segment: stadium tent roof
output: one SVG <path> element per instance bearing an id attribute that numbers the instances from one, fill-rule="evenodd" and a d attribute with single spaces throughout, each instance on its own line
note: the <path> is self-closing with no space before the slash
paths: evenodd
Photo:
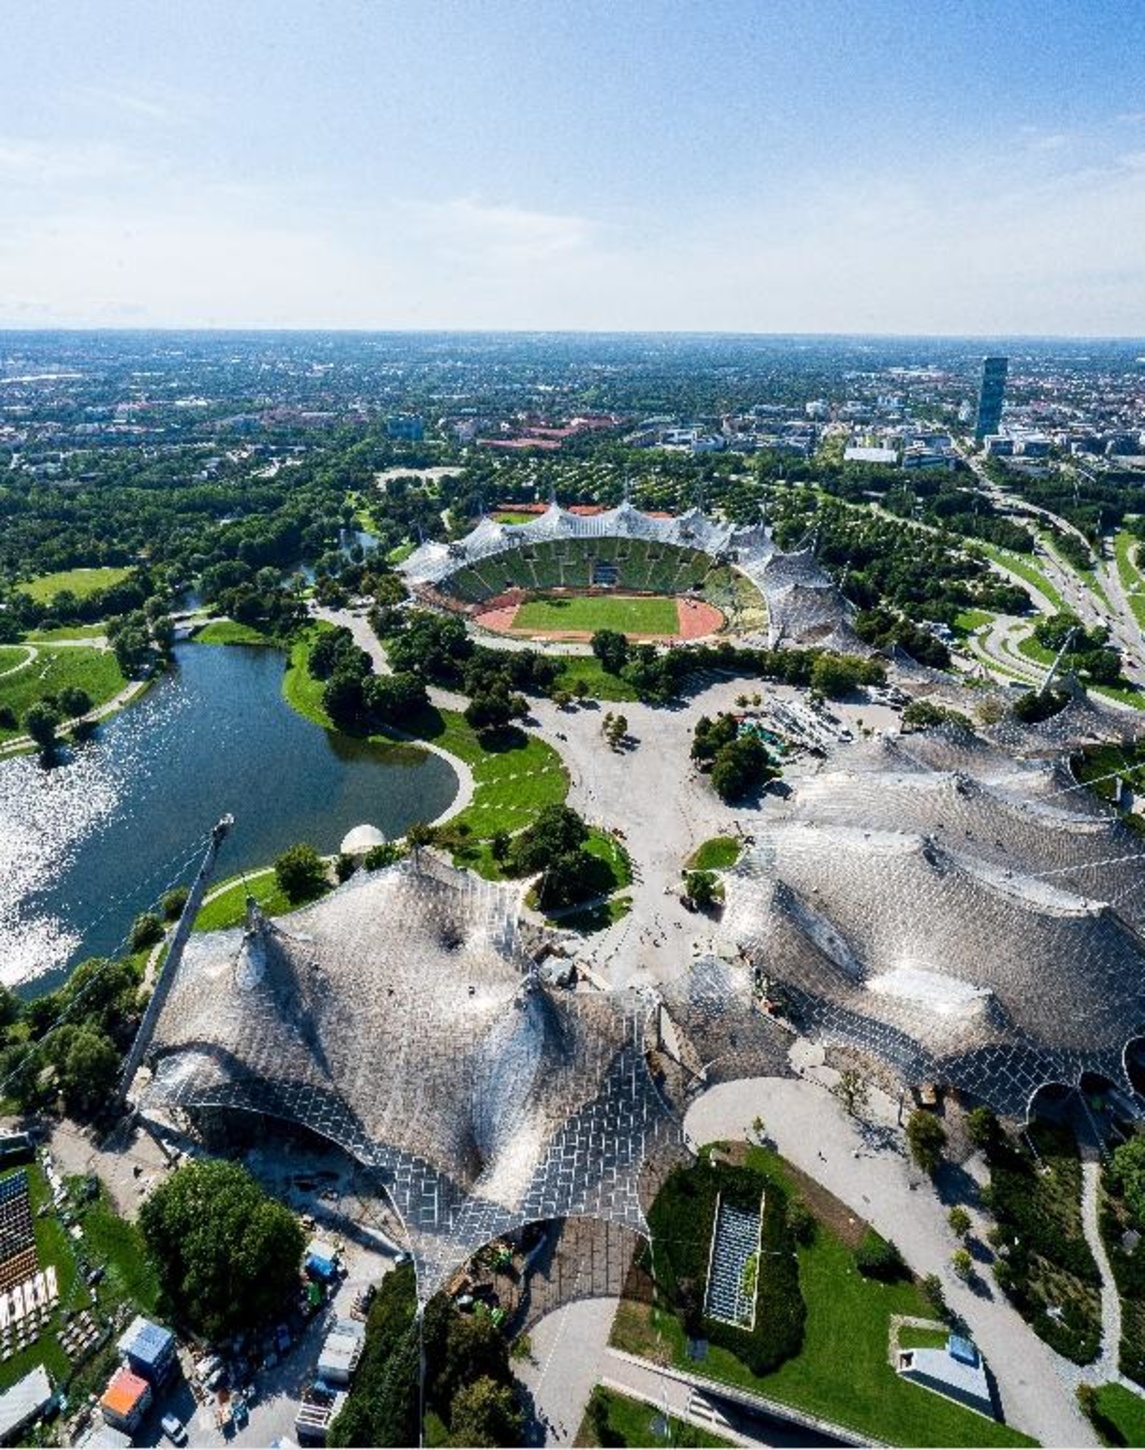
<path id="1" fill-rule="evenodd" d="M 937 1081 L 969 1090 L 1002 1112 L 1022 1115 L 1038 1089 L 1052 1083 L 1077 1086 L 1085 1072 L 1099 1073 L 1132 1095 L 1124 1051 L 1145 1029 L 1145 850 L 1138 836 L 1076 786 L 1060 759 L 1022 760 L 964 731 L 945 729 L 853 747 L 796 789 L 728 880 L 725 927 L 767 990 L 784 998 L 797 1025 L 823 1037 L 852 1042 L 883 1058 L 911 1083 Z"/>
<path id="2" fill-rule="evenodd" d="M 568 539 L 637 538 L 704 552 L 739 569 L 760 589 L 768 604 L 770 622 L 767 644 L 813 645 L 853 653 L 870 653 L 869 648 L 854 634 L 850 622 L 853 612 L 809 549 L 786 554 L 778 550 L 763 524 L 740 526 L 720 522 L 694 508 L 672 518 L 645 514 L 626 501 L 616 508 L 591 515 L 577 514 L 552 503 L 542 515 L 522 524 L 503 524 L 485 517 L 462 539 L 452 543 L 429 542 L 416 549 L 400 567 L 411 585 L 439 585 L 459 570 L 517 548 Z"/>
<path id="3" fill-rule="evenodd" d="M 222 1107 L 264 1113 L 307 1126 L 378 1170 L 410 1236 L 422 1298 L 428 1298 L 482 1244 L 528 1221 L 575 1215 L 597 1216 L 645 1232 L 637 1180 L 647 1156 L 678 1141 L 678 1128 L 648 1073 L 643 1050 L 647 1000 L 634 992 L 574 995 L 544 985 L 519 942 L 517 891 L 445 865 L 423 852 L 382 871 L 359 874 L 323 900 L 273 924 L 252 905 L 246 928 L 192 937 L 179 965 L 152 1042 L 153 1079 L 143 1098 L 145 1109 Z"/>

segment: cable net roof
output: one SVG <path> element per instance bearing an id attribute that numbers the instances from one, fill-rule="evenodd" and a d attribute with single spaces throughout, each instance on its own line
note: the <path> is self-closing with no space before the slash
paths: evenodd
<path id="1" fill-rule="evenodd" d="M 400 567 L 411 585 L 438 585 L 460 570 L 521 547 L 567 539 L 635 538 L 702 551 L 741 570 L 763 594 L 769 610 L 768 644 L 815 645 L 840 652 L 870 653 L 851 628 L 852 610 L 809 549 L 786 554 L 778 550 L 763 524 L 739 526 L 719 522 L 694 508 L 670 519 L 644 514 L 627 501 L 614 509 L 587 515 L 566 511 L 553 502 L 543 515 L 524 524 L 502 524 L 485 517 L 462 539 L 452 543 L 428 542 L 415 551 Z"/>
<path id="2" fill-rule="evenodd" d="M 967 732 L 947 728 L 863 744 L 839 754 L 822 773 L 799 784 L 728 880 L 725 927 L 768 994 L 783 1000 L 799 1028 L 863 1047 L 890 1062 L 910 1083 L 936 1081 L 967 1089 L 1002 1112 L 1023 1114 L 1035 1090 L 1049 1083 L 1077 1085 L 1085 1072 L 1100 1073 L 1132 1094 L 1124 1060 L 1126 1046 L 1145 1031 L 1145 849 L 1138 835 L 1076 785 L 1061 759 L 1024 761 Z"/>
<path id="3" fill-rule="evenodd" d="M 645 1158 L 675 1143 L 678 1131 L 648 1072 L 643 1048 L 648 1002 L 636 993 L 572 994 L 544 986 L 520 944 L 517 928 L 518 892 L 421 855 L 378 872 L 359 873 L 325 899 L 273 924 L 252 909 L 245 928 L 191 937 L 155 1031 L 145 1108 L 229 1108 L 264 1113 L 308 1127 L 378 1170 L 409 1233 L 422 1297 L 428 1299 L 480 1245 L 531 1220 L 584 1214 L 646 1231 L 637 1182 Z"/>

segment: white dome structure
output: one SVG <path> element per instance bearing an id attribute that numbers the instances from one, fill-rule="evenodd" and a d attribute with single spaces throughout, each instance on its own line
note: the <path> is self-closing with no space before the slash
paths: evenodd
<path id="1" fill-rule="evenodd" d="M 386 844 L 386 837 L 378 828 L 369 824 L 360 824 L 349 831 L 342 840 L 340 850 L 341 854 L 362 855 L 374 847 Z"/>

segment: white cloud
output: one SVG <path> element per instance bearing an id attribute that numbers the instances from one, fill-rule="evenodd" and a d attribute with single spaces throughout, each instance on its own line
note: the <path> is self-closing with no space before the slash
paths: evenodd
<path id="1" fill-rule="evenodd" d="M 142 160 L 117 145 L 103 142 L 51 142 L 32 139 L 0 136 L 0 177 L 8 182 L 39 187 L 57 187 L 63 184 L 82 182 L 103 182 L 127 179 L 141 175 L 146 168 Z"/>

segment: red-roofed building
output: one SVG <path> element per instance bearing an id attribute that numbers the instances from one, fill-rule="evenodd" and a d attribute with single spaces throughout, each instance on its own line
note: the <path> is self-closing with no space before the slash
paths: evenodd
<path id="1" fill-rule="evenodd" d="M 152 1401 L 152 1389 L 148 1382 L 122 1365 L 112 1377 L 101 1399 L 101 1410 L 105 1422 L 115 1428 L 131 1434 L 137 1428 Z"/>

